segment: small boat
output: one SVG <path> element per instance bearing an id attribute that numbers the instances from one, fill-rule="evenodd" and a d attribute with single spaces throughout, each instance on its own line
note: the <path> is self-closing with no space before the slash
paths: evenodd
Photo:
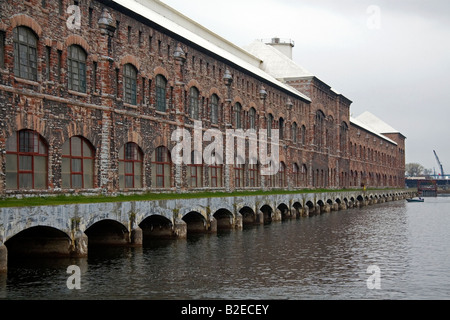
<path id="1" fill-rule="evenodd" d="M 409 202 L 418 202 L 423 203 L 425 200 L 421 198 L 413 198 L 409 199 L 406 199 L 408 203 Z"/>

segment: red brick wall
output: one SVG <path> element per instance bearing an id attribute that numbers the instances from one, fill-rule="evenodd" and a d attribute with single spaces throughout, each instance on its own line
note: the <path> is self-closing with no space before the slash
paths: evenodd
<path id="1" fill-rule="evenodd" d="M 121 23 L 112 38 L 100 31 L 97 22 L 105 5 L 97 1 L 80 1 L 81 17 L 81 30 L 69 30 L 65 24 L 70 14 L 59 14 L 59 1 L 47 0 L 44 8 L 41 0 L 1 1 L 0 30 L 5 32 L 5 69 L 0 70 L 0 171 L 0 195 L 26 192 L 5 189 L 6 142 L 12 133 L 24 129 L 36 130 L 49 144 L 48 190 L 34 193 L 74 192 L 61 189 L 61 147 L 71 136 L 80 135 L 89 140 L 95 148 L 95 191 L 120 192 L 118 182 L 118 151 L 127 142 L 137 143 L 144 153 L 144 174 L 142 191 L 152 190 L 151 156 L 157 147 L 162 146 L 172 149 L 171 134 L 178 127 L 192 128 L 193 123 L 188 110 L 190 87 L 195 86 L 200 91 L 201 120 L 204 129 L 215 128 L 223 131 L 234 127 L 233 107 L 237 101 L 244 107 L 241 117 L 244 128 L 248 127 L 248 112 L 253 106 L 257 111 L 256 128 L 266 128 L 266 119 L 270 112 L 274 117 L 274 128 L 278 128 L 278 120 L 282 117 L 285 121 L 285 137 L 280 146 L 281 159 L 287 165 L 287 180 L 292 188 L 292 168 L 295 163 L 308 169 L 308 179 L 302 183 L 302 187 L 341 187 L 349 185 L 342 179 L 354 162 L 339 149 L 339 126 L 345 121 L 352 132 L 349 120 L 350 102 L 330 90 L 328 86 L 313 79 L 292 85 L 312 98 L 313 103 L 296 96 L 185 40 L 164 30 L 150 21 L 134 19 L 116 8 L 107 7 L 113 19 Z M 28 81 L 14 75 L 14 54 L 13 29 L 18 26 L 30 27 L 38 37 L 38 81 Z M 73 44 L 82 46 L 87 54 L 87 93 L 68 91 L 67 66 L 68 47 Z M 137 68 L 137 105 L 128 105 L 123 98 L 123 66 L 129 63 Z M 166 114 L 155 110 L 155 77 L 160 74 L 168 80 Z M 319 149 L 314 144 L 314 114 L 320 109 L 326 114 L 326 143 Z M 220 99 L 219 125 L 211 125 L 209 100 L 214 92 Z M 301 136 L 295 144 L 290 129 L 295 121 L 299 128 L 306 126 L 306 143 L 302 144 Z M 172 184 L 184 190 L 188 188 L 186 167 L 182 168 L 182 181 L 175 183 L 176 169 L 173 165 Z M 234 80 L 229 92 L 222 79 L 226 69 L 230 70 Z M 186 62 L 182 64 L 174 58 L 173 54 L 178 45 L 186 54 Z M 269 93 L 265 102 L 260 99 L 259 94 L 262 84 Z M 204 188 L 209 189 L 208 169 L 204 168 Z M 46 46 L 51 50 L 49 68 L 45 58 Z M 225 176 L 233 190 L 234 181 L 232 169 L 229 176 Z M 94 88 L 94 62 L 97 66 L 96 88 Z M 64 0 L 62 11 L 74 2 Z M 384 174 L 388 166 L 382 166 L 375 171 Z M 287 106 L 289 99 L 293 104 L 292 109 Z"/>

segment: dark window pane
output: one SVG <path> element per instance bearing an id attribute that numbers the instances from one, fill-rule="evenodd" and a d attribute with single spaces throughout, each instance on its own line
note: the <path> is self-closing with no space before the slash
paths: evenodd
<path id="1" fill-rule="evenodd" d="M 167 82 L 163 76 L 159 75 L 156 78 L 156 105 L 157 111 L 166 112 L 166 90 Z"/>
<path id="2" fill-rule="evenodd" d="M 87 89 L 86 86 L 86 60 L 87 56 L 83 49 L 78 46 L 74 45 L 69 47 L 68 75 L 68 89 L 80 92 L 85 93 Z"/>
<path id="3" fill-rule="evenodd" d="M 37 81 L 37 38 L 31 29 L 24 27 L 18 27 L 13 30 L 14 52 L 14 74 L 19 77 L 34 81 Z"/>
<path id="4" fill-rule="evenodd" d="M 127 63 L 124 67 L 123 78 L 124 76 L 124 100 L 125 102 L 130 104 L 135 105 L 137 104 L 137 72 L 135 68 L 131 65 Z"/>

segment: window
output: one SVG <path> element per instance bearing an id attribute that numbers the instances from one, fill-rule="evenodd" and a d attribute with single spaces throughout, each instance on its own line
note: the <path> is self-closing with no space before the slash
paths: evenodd
<path id="1" fill-rule="evenodd" d="M 315 143 L 318 148 L 322 148 L 323 144 L 324 124 L 325 116 L 322 111 L 318 110 L 315 117 L 314 132 L 314 137 Z"/>
<path id="2" fill-rule="evenodd" d="M 219 156 L 214 153 L 212 156 L 213 164 L 209 166 L 210 187 L 215 188 L 221 187 L 223 186 L 222 179 L 222 164 L 221 166 L 222 161 L 219 157 Z"/>
<path id="3" fill-rule="evenodd" d="M 92 75 L 93 85 L 93 89 L 95 93 L 97 90 L 97 80 L 98 66 L 97 62 L 93 62 L 93 71 Z"/>
<path id="4" fill-rule="evenodd" d="M 299 187 L 300 185 L 300 169 L 297 163 L 294 163 L 293 166 L 293 186 L 295 187 Z"/>
<path id="5" fill-rule="evenodd" d="M 93 13 L 94 9 L 91 7 L 89 7 L 88 12 L 88 23 L 89 27 L 92 27 L 93 25 Z"/>
<path id="6" fill-rule="evenodd" d="M 50 80 L 50 73 L 51 55 L 51 47 L 46 46 L 45 49 L 45 66 L 46 74 L 45 76 L 46 80 Z"/>
<path id="7" fill-rule="evenodd" d="M 167 107 L 166 104 L 166 92 L 167 82 L 166 80 L 163 76 L 159 75 L 156 78 L 156 110 L 162 112 L 166 112 Z"/>
<path id="8" fill-rule="evenodd" d="M 303 125 L 302 124 L 301 131 L 301 141 L 302 145 L 305 145 L 306 143 L 306 127 Z"/>
<path id="9" fill-rule="evenodd" d="M 273 122 L 274 118 L 272 114 L 269 114 L 267 121 L 267 137 L 270 138 L 272 137 L 272 130 Z"/>
<path id="10" fill-rule="evenodd" d="M 235 188 L 240 188 L 244 187 L 244 161 L 242 158 L 238 158 L 237 160 L 236 158 L 236 163 L 234 167 L 235 177 Z"/>
<path id="11" fill-rule="evenodd" d="M 24 27 L 18 27 L 13 30 L 14 52 L 14 72 L 15 76 L 29 80 L 37 81 L 37 38 L 31 29 Z"/>
<path id="12" fill-rule="evenodd" d="M 60 82 L 61 82 L 61 76 L 62 60 L 62 52 L 63 51 L 59 50 L 57 52 L 57 81 Z"/>
<path id="13" fill-rule="evenodd" d="M 281 118 L 279 120 L 279 136 L 280 140 L 283 140 L 284 138 L 284 120 L 285 119 Z"/>
<path id="14" fill-rule="evenodd" d="M 279 181 L 278 182 L 278 186 L 282 188 L 286 187 L 286 166 L 284 162 L 280 162 L 280 166 L 278 174 Z"/>
<path id="15" fill-rule="evenodd" d="M 292 139 L 293 143 L 295 143 L 296 144 L 298 140 L 298 126 L 296 122 L 294 122 L 292 126 Z"/>
<path id="16" fill-rule="evenodd" d="M 133 105 L 137 105 L 137 71 L 135 67 L 133 65 L 129 64 L 125 64 L 123 69 L 123 73 L 124 95 L 124 102 Z"/>
<path id="17" fill-rule="evenodd" d="M 171 156 L 169 150 L 165 147 L 162 146 L 157 148 L 153 154 L 152 159 L 152 186 L 155 188 L 166 188 L 166 189 L 171 187 L 171 168 L 172 170 Z"/>
<path id="18" fill-rule="evenodd" d="M 128 26 L 128 34 L 127 32 L 128 43 L 131 44 L 132 28 L 131 26 Z"/>
<path id="19" fill-rule="evenodd" d="M 201 156 L 201 153 L 193 151 L 191 154 L 191 163 L 188 167 L 190 179 L 189 180 L 189 186 L 193 188 L 203 187 L 203 168 Z"/>
<path id="20" fill-rule="evenodd" d="M 47 168 L 48 148 L 46 143 L 42 137 L 36 132 L 29 130 L 23 130 L 13 134 L 7 141 L 6 150 L 6 188 L 15 190 L 22 189 L 47 189 Z"/>
<path id="21" fill-rule="evenodd" d="M 58 11 L 60 16 L 62 16 L 64 13 L 64 0 L 59 0 L 58 3 Z"/>
<path id="22" fill-rule="evenodd" d="M 254 163 L 256 164 L 249 164 L 248 170 L 249 172 L 249 187 L 258 187 L 259 185 L 259 168 L 258 164 Z M 256 162 L 256 161 L 257 160 L 253 161 Z"/>
<path id="23" fill-rule="evenodd" d="M 86 93 L 86 58 L 87 56 L 85 52 L 80 46 L 73 45 L 69 47 L 68 58 L 68 86 L 69 90 L 78 91 L 76 92 Z"/>
<path id="24" fill-rule="evenodd" d="M 306 187 L 307 183 L 307 174 L 308 174 L 306 165 L 304 164 L 303 163 L 301 174 L 301 180 L 304 186 L 305 185 Z"/>
<path id="25" fill-rule="evenodd" d="M 5 66 L 5 33 L 2 31 L 0 31 L 0 68 L 4 68 Z"/>
<path id="26" fill-rule="evenodd" d="M 196 120 L 200 120 L 199 100 L 199 92 L 197 88 L 193 87 L 191 87 L 190 90 L 190 114 L 191 118 Z"/>
<path id="27" fill-rule="evenodd" d="M 143 164 L 143 154 L 141 150 L 137 144 L 131 142 L 126 144 L 120 149 L 119 154 L 119 186 L 121 189 L 142 188 Z"/>
<path id="28" fill-rule="evenodd" d="M 214 124 L 218 124 L 219 122 L 219 100 L 218 96 L 214 94 L 214 95 L 211 96 L 211 123 Z"/>
<path id="29" fill-rule="evenodd" d="M 242 123 L 241 119 L 242 111 L 242 107 L 240 103 L 236 103 L 235 106 L 234 110 L 235 116 L 235 128 L 238 129 L 242 129 Z"/>
<path id="30" fill-rule="evenodd" d="M 340 128 L 340 146 L 341 154 L 345 156 L 347 153 L 347 148 L 348 130 L 348 125 L 344 122 L 343 122 Z"/>
<path id="31" fill-rule="evenodd" d="M 79 189 L 94 188 L 94 150 L 89 141 L 82 137 L 73 137 L 64 144 L 62 148 L 62 188 L 67 189 Z"/>
<path id="32" fill-rule="evenodd" d="M 256 110 L 253 108 L 251 108 L 249 112 L 249 129 L 256 129 Z"/>

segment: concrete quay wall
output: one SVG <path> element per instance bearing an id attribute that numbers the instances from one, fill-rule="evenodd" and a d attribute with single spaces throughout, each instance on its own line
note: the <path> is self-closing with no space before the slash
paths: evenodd
<path id="1" fill-rule="evenodd" d="M 74 256 L 80 257 L 87 256 L 89 245 L 142 245 L 145 239 L 160 238 L 185 239 L 189 233 L 214 233 L 221 229 L 240 230 L 245 226 L 263 224 L 335 211 L 409 198 L 415 194 L 409 190 L 379 190 L 377 191 L 349 191 L 247 196 L 237 196 L 195 199 L 182 199 L 128 202 L 99 203 L 28 207 L 0 208 L 0 270 L 6 270 L 6 264 L 8 251 L 28 255 L 33 254 L 37 255 Z"/>

